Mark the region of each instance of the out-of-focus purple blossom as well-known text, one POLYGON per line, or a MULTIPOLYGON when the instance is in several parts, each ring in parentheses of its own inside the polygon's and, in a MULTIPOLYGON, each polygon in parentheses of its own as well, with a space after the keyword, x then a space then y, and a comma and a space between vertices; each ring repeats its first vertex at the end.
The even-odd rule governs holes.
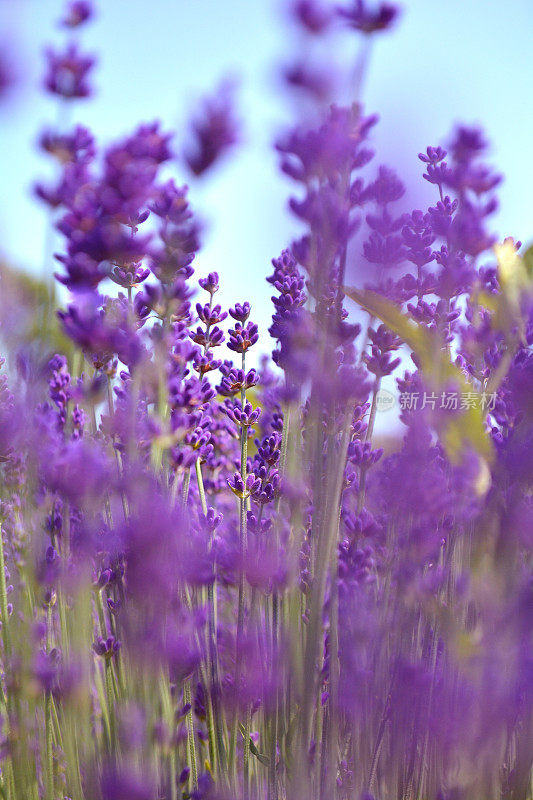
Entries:
POLYGON ((311 95, 315 100, 324 101, 331 97, 335 83, 335 76, 330 70, 324 67, 318 68, 311 68, 306 62, 297 62, 284 69, 283 74, 284 78, 288 85, 293 88, 302 90, 311 95))
POLYGON ((118 767, 114 765, 110 765, 104 769, 103 775, 101 781, 101 790, 102 800, 153 800, 155 788, 155 781, 149 777, 145 769, 141 774, 133 765, 118 767))
POLYGON ((47 130, 42 133, 39 141, 39 145, 43 151, 55 157, 60 163, 65 164, 70 162, 89 161, 95 156, 96 150, 94 137, 88 129, 78 124, 72 133, 68 134, 47 130))
POLYGON ((325 31, 332 21, 332 10, 326 5, 318 0, 295 0, 292 11, 296 20, 311 34, 320 34, 325 31))
POLYGON ((185 161, 194 175, 199 176, 209 170, 221 156, 235 146, 239 139, 239 127, 235 117, 231 87, 225 83, 216 94, 204 100, 202 112, 192 123, 192 143, 185 155, 185 161))
POLYGON ((116 640, 114 636, 108 636, 105 640, 99 635, 93 644, 93 649, 96 655, 103 657, 107 660, 111 659, 120 650, 121 646, 120 641, 116 640))
POLYGON ((398 6, 386 2, 382 2, 375 8, 371 8, 366 4, 365 0, 353 0, 352 8, 338 7, 337 12, 340 18, 344 20, 349 26, 367 35, 373 33, 390 29, 398 17, 400 10, 398 6))
POLYGON ((76 44, 70 44, 65 51, 61 53, 50 48, 45 51, 48 64, 48 70, 45 80, 45 87, 50 93, 58 95, 67 100, 79 99, 89 97, 92 92, 88 82, 88 75, 95 63, 95 57, 80 55, 76 44))
POLYGON ((94 13, 94 9, 92 3, 87 0, 72 0, 68 5, 64 16, 61 21, 61 26, 69 28, 76 28, 83 24, 91 19, 94 13))

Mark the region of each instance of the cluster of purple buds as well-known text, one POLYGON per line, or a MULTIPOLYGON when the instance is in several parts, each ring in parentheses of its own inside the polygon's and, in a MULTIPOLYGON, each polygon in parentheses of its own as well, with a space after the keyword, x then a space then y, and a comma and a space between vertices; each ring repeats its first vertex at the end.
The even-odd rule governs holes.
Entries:
POLYGON ((281 487, 281 476, 277 470, 272 470, 266 466, 261 466, 255 470, 254 474, 260 481, 260 487, 251 489, 251 493, 255 501, 261 505, 264 505, 273 501, 279 494, 281 487))
POLYGON ((397 18, 399 13, 399 8, 391 3, 383 2, 375 9, 369 8, 364 0, 354 0, 353 6, 348 8, 338 7, 338 15, 344 20, 347 25, 364 34, 368 35, 390 29, 397 18))
POLYGON ((71 393, 71 377, 68 370, 67 361, 64 356, 56 355, 49 361, 49 366, 53 371, 52 376, 49 382, 50 397, 58 408, 60 426, 64 426, 66 420, 67 408, 71 393))
POLYGON ((435 147, 429 146, 426 151, 426 154, 420 153, 418 157, 421 161, 427 165, 426 171, 423 176, 426 181, 441 187, 449 174, 449 169, 445 161, 447 153, 441 146, 435 147))
POLYGON ((205 330, 199 327, 194 331, 191 332, 191 338, 194 342, 207 350, 222 345, 225 338, 224 332, 216 325, 205 330))
POLYGON ((228 316, 227 312, 223 312, 220 305, 217 305, 212 307, 211 304, 203 304, 197 303, 196 308, 197 314, 201 322, 202 322, 207 326, 211 326, 219 323, 225 320, 228 316))
POLYGON ((247 372, 244 370, 235 368, 230 362, 225 362, 219 367, 223 377, 220 384, 216 387, 219 394, 226 397, 232 397, 243 391, 245 392, 257 385, 259 378, 258 374, 254 368, 247 372))
POLYGON ((214 272, 210 272, 206 278, 200 278, 198 282, 201 288, 208 292, 211 296, 216 293, 219 289, 219 278, 218 273, 214 272))
POLYGON ((88 21, 92 18, 94 11, 92 4, 86 0, 73 0, 67 7, 66 13, 61 22, 62 26, 69 28, 76 28, 88 21))
POLYGON ((234 328, 229 330, 229 338, 227 346, 231 350, 238 353, 244 353, 252 346, 257 343, 259 336, 258 331, 258 327, 255 323, 249 322, 245 325, 237 321, 234 328))
POLYGON ((200 228, 197 222, 193 217, 187 198, 188 186, 177 187, 172 179, 157 189, 155 196, 150 205, 150 210, 163 221, 158 233, 162 245, 152 252, 150 266, 151 270, 163 284, 172 284, 177 278, 188 278, 192 273, 190 266, 200 245, 199 237, 200 228))
POLYGON ((229 313, 231 317, 239 323, 244 324, 247 320, 250 314, 251 308, 249 301, 242 304, 236 303, 234 307, 229 309, 229 313))
POLYGON ((45 87, 50 93, 60 96, 65 101, 90 97, 91 91, 88 81, 88 75, 95 63, 95 57, 80 55, 76 44, 71 43, 62 54, 49 47, 46 52, 48 63, 48 72, 45 79, 45 87))
POLYGON ((247 498, 251 495, 261 490, 261 479, 256 477, 253 473, 248 474, 245 481, 243 479, 240 473, 235 472, 233 476, 227 479, 227 484, 233 493, 242 500, 247 498))
POLYGON ((213 452, 214 447, 211 441, 212 439, 211 432, 207 429, 211 421, 207 415, 203 415, 201 425, 197 426, 194 430, 185 436, 185 443, 190 446, 193 450, 197 452, 197 456, 203 461, 206 461, 213 452))
POLYGON ((264 463, 271 467, 276 465, 280 461, 282 437, 279 433, 274 432, 261 441, 257 440, 255 442, 257 449, 257 455, 264 463))
POLYGON ((359 439, 355 439, 348 445, 348 460, 352 463, 366 470, 376 463, 380 459, 383 454, 383 448, 372 449, 372 445, 370 441, 363 442, 359 439))
POLYGON ((406 247, 406 258, 419 268, 428 263, 434 258, 431 248, 435 236, 431 222, 430 216, 418 210, 414 210, 405 220, 405 224, 402 230, 402 235, 404 243, 406 247))
POLYGON ((121 647, 121 642, 111 635, 105 639, 101 636, 98 636, 93 643, 93 649, 96 655, 103 657, 107 660, 112 659, 117 654, 121 647))
POLYGON ((205 353, 197 352, 193 360, 192 365, 195 371, 202 375, 202 376, 208 372, 219 369, 222 363, 222 360, 213 358, 213 353, 208 350, 205 353))
POLYGON ((257 407, 255 410, 250 402, 246 402, 243 407, 240 400, 232 400, 227 399, 224 405, 224 409, 228 417, 236 424, 242 427, 249 427, 254 425, 258 420, 261 414, 261 408, 257 407))
POLYGON ((372 344, 370 354, 364 354, 363 358, 369 371, 373 373, 378 378, 391 374, 401 361, 399 357, 391 360, 391 353, 397 350, 400 346, 402 341, 382 324, 375 330, 369 329, 368 335, 372 344))

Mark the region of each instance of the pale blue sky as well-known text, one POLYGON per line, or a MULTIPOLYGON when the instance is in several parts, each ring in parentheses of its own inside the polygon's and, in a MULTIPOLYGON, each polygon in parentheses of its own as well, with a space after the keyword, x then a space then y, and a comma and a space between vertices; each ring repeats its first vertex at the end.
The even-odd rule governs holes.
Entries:
MULTIPOLYGON (((99 0, 97 20, 83 31, 83 47, 101 55, 93 79, 98 91, 92 100, 75 104, 73 119, 91 127, 102 142, 130 131, 138 122, 158 119, 179 133, 197 94, 211 90, 224 75, 241 77, 240 110, 246 124, 245 142, 235 156, 204 182, 190 181, 192 202, 208 222, 205 246, 197 261, 198 275, 216 268, 223 278, 222 303, 252 299, 260 327, 265 331, 271 311, 265 276, 270 273, 270 260, 289 242, 294 228, 285 206, 291 186, 279 176, 271 144, 290 109, 278 90, 275 68, 295 46, 276 0, 99 0)), ((375 133, 380 160, 395 165, 402 174, 419 172, 416 154, 428 144, 443 143, 455 121, 483 123, 493 145, 493 161, 507 177, 500 193, 502 207, 496 219, 498 233, 528 240, 533 232, 531 189, 533 182, 532 136, 533 132, 531 39, 533 34, 533 4, 528 0, 444 0, 405 0, 403 17, 395 32, 375 42, 363 95, 367 110, 380 112, 381 122, 375 133)), ((46 223, 45 210, 30 196, 32 180, 49 175, 49 164, 34 148, 39 129, 56 120, 56 103, 39 91, 43 45, 64 41, 65 34, 54 26, 64 4, 58 0, 0 0, 0 42, 7 41, 17 55, 22 78, 17 97, 0 110, 0 254, 21 267, 38 271, 42 268, 46 223)), ((422 201, 434 202, 432 190, 421 180, 422 201)), ((177 179, 184 182, 189 176, 176 164, 177 179)), ((349 66, 352 44, 341 51, 349 66)))

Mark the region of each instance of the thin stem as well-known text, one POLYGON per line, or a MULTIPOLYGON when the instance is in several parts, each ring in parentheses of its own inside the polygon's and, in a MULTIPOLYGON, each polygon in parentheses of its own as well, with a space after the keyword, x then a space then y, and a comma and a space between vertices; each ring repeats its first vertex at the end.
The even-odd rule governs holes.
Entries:
MULTIPOLYGON (((47 800, 54 800, 54 781, 53 758, 53 725, 52 710, 53 698, 50 690, 46 690, 45 695, 45 756, 46 766, 45 770, 46 790, 46 796, 47 800)), ((51 649, 52 607, 50 603, 47 608, 46 647, 47 653, 49 656, 51 649)))
POLYGON ((184 681, 183 694, 184 704, 190 706, 186 716, 187 734, 187 746, 189 766, 191 771, 190 776, 190 782, 193 789, 198 785, 198 771, 196 751, 193 713, 191 687, 190 677, 184 681))
MULTIPOLYGON (((365 442, 371 442, 373 433, 377 409, 377 397, 380 389, 381 381, 381 377, 376 377, 374 385, 372 400, 368 424, 365 436, 365 442)), ((361 513, 364 505, 366 490, 366 477, 368 468, 361 465, 359 481, 359 487, 357 499, 357 512, 361 513)))

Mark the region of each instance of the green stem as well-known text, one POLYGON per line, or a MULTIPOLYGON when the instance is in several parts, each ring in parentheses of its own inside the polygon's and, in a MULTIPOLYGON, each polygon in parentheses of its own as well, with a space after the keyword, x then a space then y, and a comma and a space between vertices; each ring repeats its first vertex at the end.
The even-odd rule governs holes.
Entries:
POLYGON ((112 666, 110 660, 106 659, 105 664, 105 680, 106 702, 108 713, 109 727, 110 749, 113 754, 116 750, 116 730, 115 707, 115 702, 112 673, 112 666))
POLYGON ((45 739, 46 767, 45 771, 46 781, 46 796, 47 800, 54 800, 54 784, 53 761, 53 737, 52 714, 52 697, 51 692, 47 691, 45 695, 45 739))
MULTIPOLYGON (((2 628, 2 637, 4 649, 4 660, 8 659, 11 653, 11 645, 9 633, 8 612, 7 593, 7 589, 5 577, 5 559, 4 552, 2 528, 0 523, 0 608, 2 628)), ((6 669, 6 665, 4 662, 4 669, 6 669)))
MULTIPOLYGON (((365 436, 365 442, 370 442, 372 438, 376 415, 377 409, 377 396, 379 392, 381 384, 381 377, 376 377, 374 385, 372 400, 368 424, 365 436)), ((367 468, 361 466, 359 481, 359 487, 357 499, 357 512, 361 513, 364 505, 366 490, 366 482, 367 468)))
MULTIPOLYGON (((219 689, 216 628, 216 614, 217 610, 216 597, 216 581, 207 585, 208 601, 208 673, 210 684, 210 690, 211 702, 208 709, 208 728, 210 747, 214 728, 216 747, 213 747, 212 764, 213 770, 216 770, 217 757, 224 775, 227 769, 226 756, 223 733, 221 711, 218 696, 219 689)), ((202 510, 204 517, 207 513, 207 503, 200 460, 198 457, 195 467, 198 487, 202 510)))
POLYGON ((183 692, 184 703, 191 706, 186 716, 187 734, 187 744, 188 758, 190 770, 190 784, 192 789, 196 788, 198 781, 198 771, 195 740, 191 687, 190 678, 187 678, 184 683, 183 692))
MULTIPOLYGON (((53 701, 51 692, 47 690, 45 694, 45 750, 46 766, 45 770, 46 796, 47 800, 54 800, 54 781, 53 758, 53 729, 52 706, 53 701)), ((50 653, 52 641, 51 642, 52 624, 52 607, 49 603, 47 610, 46 647, 48 655, 50 653)))

